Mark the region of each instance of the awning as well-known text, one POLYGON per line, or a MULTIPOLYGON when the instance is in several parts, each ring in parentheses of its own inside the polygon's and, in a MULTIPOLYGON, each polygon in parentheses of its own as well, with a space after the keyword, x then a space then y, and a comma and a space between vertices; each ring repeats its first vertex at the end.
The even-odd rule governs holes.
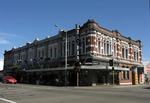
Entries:
MULTIPOLYGON (((97 65, 93 66, 89 66, 81 65, 81 70, 87 69, 90 70, 112 70, 112 67, 110 66, 101 66, 97 65)), ((57 71, 66 70, 66 68, 62 67, 63 68, 47 68, 35 69, 31 69, 23 70, 26 72, 38 72, 51 71, 57 71)), ((131 69, 129 68, 115 67, 114 66, 114 70, 117 70, 128 71, 131 69)), ((74 66, 70 67, 67 67, 67 71, 68 70, 73 70, 74 68, 74 66)))
MULTIPOLYGON (((57 71, 66 70, 66 68, 62 67, 64 68, 47 68, 35 69, 31 69, 23 70, 26 72, 38 72, 51 71, 57 71)), ((74 69, 74 67, 67 67, 67 71, 68 70, 74 69)))
MULTIPOLYGON (((89 69, 93 70, 91 69, 104 70, 112 70, 112 67, 110 66, 97 66, 99 65, 93 66, 86 66, 82 65, 81 68, 82 69, 89 69)), ((114 70, 116 70, 129 71, 130 69, 131 68, 126 68, 118 67, 114 67, 114 70)))

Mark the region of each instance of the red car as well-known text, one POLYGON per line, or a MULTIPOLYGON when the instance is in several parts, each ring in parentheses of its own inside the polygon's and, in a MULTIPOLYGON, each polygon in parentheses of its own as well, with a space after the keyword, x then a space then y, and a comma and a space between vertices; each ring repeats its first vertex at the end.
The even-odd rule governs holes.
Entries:
POLYGON ((17 82, 17 80, 11 76, 7 76, 2 79, 2 83, 12 83, 16 84, 17 82))

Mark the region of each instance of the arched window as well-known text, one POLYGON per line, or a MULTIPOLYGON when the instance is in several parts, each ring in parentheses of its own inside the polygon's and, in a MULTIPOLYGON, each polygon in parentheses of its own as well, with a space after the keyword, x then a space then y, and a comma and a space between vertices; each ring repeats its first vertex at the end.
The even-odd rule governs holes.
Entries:
POLYGON ((104 41, 104 54, 108 54, 107 53, 106 50, 107 52, 107 47, 105 39, 104 41))
POLYGON ((34 58, 34 49, 30 48, 28 51, 28 59, 30 59, 34 58))
POLYGON ((126 59, 128 59, 128 48, 124 49, 126 50, 126 59))
POLYGON ((50 56, 52 59, 52 53, 53 55, 52 49, 51 47, 50 50, 50 56))
POLYGON ((98 40, 98 53, 101 53, 101 42, 99 37, 98 40))
POLYGON ((56 59, 57 55, 57 49, 58 48, 54 47, 54 56, 56 59))
POLYGON ((116 44, 114 42, 114 55, 112 56, 116 57, 116 44))
POLYGON ((69 49, 69 54, 67 55, 71 56, 71 42, 69 42, 69 46, 68 51, 69 49))
POLYGON ((136 50, 134 50, 134 60, 137 61, 138 61, 138 51, 136 50))
POLYGON ((122 46, 122 58, 127 59, 128 59, 128 47, 122 46))
POLYGON ((75 44, 74 43, 76 42, 72 41, 72 55, 76 54, 75 53, 75 44))
POLYGON ((109 41, 104 41, 104 54, 107 55, 111 55, 111 50, 112 52, 111 47, 111 42, 109 41))
POLYGON ((81 46, 82 48, 81 52, 82 50, 82 54, 83 53, 87 52, 84 50, 86 49, 85 44, 85 38, 83 38, 82 41, 81 45, 82 44, 81 46))
POLYGON ((63 55, 61 56, 65 56, 65 51, 66 47, 65 49, 65 43, 63 43, 63 55))

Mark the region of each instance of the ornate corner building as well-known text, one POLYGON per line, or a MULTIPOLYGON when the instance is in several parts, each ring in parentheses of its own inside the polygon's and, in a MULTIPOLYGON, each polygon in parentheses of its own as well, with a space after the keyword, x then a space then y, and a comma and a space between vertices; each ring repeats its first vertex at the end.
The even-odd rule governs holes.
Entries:
POLYGON ((88 85, 92 86, 99 85, 111 85, 136 84, 140 84, 140 76, 143 72, 142 57, 142 45, 140 40, 135 41, 128 37, 123 36, 116 30, 111 31, 99 26, 94 20, 89 20, 80 27, 78 31, 77 28, 65 32, 61 31, 56 35, 52 37, 47 37, 42 40, 36 39, 32 42, 27 42, 24 46, 17 48, 11 48, 13 50, 5 51, 4 56, 4 72, 11 72, 11 66, 17 65, 20 69, 16 76, 20 82, 27 83, 34 83, 38 80, 40 84, 53 85, 77 85, 78 81, 80 85, 88 85), (76 70, 76 63, 77 57, 80 62, 79 70, 76 70), (114 63, 110 66, 110 60, 114 63), (67 37, 67 49, 66 46, 66 35, 67 37), (66 66, 66 59, 67 61, 67 69, 66 66), (79 36, 77 39, 77 33, 79 36), (78 44, 78 39, 80 43, 78 44), (67 56, 66 54, 67 51, 67 56))

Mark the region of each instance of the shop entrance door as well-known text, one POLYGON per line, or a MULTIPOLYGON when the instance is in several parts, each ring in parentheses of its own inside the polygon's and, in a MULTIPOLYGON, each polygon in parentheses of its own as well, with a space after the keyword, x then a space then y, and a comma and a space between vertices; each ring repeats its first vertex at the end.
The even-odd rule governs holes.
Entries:
POLYGON ((112 72, 111 70, 109 73, 109 78, 111 86, 113 83, 113 74, 114 76, 114 83, 115 85, 119 85, 119 72, 118 71, 114 71, 114 75, 112 72))

